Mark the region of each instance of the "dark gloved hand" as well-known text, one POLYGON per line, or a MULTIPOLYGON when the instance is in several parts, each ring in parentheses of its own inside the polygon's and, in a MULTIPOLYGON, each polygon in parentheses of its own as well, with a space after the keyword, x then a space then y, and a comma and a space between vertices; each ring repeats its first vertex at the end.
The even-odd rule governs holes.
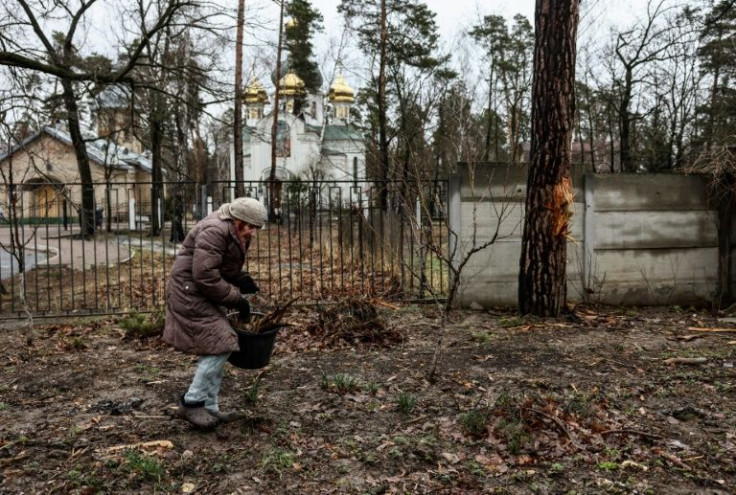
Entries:
POLYGON ((239 320, 242 322, 248 322, 250 319, 251 310, 250 309, 250 305, 249 301, 244 297, 246 296, 241 296, 241 299, 238 304, 236 308, 239 313, 239 320))
POLYGON ((238 283, 237 285, 241 294, 253 294, 259 291, 259 287, 258 286, 250 275, 244 275, 242 279, 238 283))

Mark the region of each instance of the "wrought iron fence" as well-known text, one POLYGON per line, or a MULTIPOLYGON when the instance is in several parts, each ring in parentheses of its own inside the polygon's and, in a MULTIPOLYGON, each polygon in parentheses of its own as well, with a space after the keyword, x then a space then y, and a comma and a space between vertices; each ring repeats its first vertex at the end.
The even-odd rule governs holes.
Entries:
POLYGON ((81 184, 54 185, 56 195, 49 195, 47 186, 42 194, 34 195, 34 188, 6 185, 0 216, 0 319, 34 316, 82 315, 137 311, 152 311, 163 307, 166 281, 180 241, 195 222, 235 196, 236 189, 261 200, 270 208, 271 222, 257 234, 246 259, 246 268, 261 285, 261 295, 277 302, 299 297, 300 303, 333 302, 348 297, 371 296, 401 299, 442 298, 448 287, 447 182, 435 181, 404 187, 403 200, 382 209, 377 189, 370 182, 300 181, 242 183, 220 182, 201 187, 192 183, 170 182, 154 189, 152 183, 123 183, 95 186, 96 213, 94 233, 81 224, 87 216, 79 214, 81 184))

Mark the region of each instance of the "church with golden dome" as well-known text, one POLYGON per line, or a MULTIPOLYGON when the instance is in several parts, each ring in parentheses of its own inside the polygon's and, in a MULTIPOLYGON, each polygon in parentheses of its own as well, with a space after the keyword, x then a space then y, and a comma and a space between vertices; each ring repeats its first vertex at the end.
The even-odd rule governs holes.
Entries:
MULTIPOLYGON (((365 179, 365 145, 361 130, 351 122, 351 109, 355 100, 354 92, 342 75, 337 75, 327 94, 310 94, 301 78, 289 69, 278 82, 279 104, 276 144, 276 177, 280 180, 333 180, 351 182, 365 179)), ((253 78, 244 90, 243 175, 245 181, 260 181, 269 179, 271 171, 271 139, 274 112, 272 106, 273 96, 269 94, 257 78, 253 78)), ((344 190, 345 195, 350 189, 349 184, 344 190)))

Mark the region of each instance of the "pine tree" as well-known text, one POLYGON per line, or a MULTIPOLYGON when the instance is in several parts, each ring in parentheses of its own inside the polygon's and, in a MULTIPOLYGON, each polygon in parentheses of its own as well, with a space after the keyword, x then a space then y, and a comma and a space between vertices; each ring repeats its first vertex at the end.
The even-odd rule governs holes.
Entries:
POLYGON ((701 34, 701 45, 698 51, 702 69, 709 75, 711 80, 710 97, 708 103, 699 108, 699 117, 702 129, 702 143, 705 152, 723 144, 730 137, 736 133, 736 8, 733 1, 720 0, 705 17, 704 28, 701 34))
POLYGON ((286 24, 285 33, 285 44, 289 51, 288 68, 292 70, 304 81, 306 89, 313 94, 320 91, 323 80, 318 65, 313 59, 313 51, 312 38, 314 33, 323 31, 323 16, 319 11, 314 9, 308 0, 292 0, 286 7, 286 13, 292 19, 286 24))

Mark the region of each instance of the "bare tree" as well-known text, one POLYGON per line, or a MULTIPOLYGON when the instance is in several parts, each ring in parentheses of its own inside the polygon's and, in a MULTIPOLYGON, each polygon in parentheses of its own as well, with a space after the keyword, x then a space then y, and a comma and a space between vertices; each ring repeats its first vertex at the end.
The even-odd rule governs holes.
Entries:
POLYGON ((617 110, 618 116, 621 168, 626 171, 634 171, 636 167, 633 152, 634 125, 643 118, 643 112, 636 112, 633 106, 637 86, 651 76, 646 70, 651 64, 670 58, 670 48, 672 44, 681 42, 678 37, 672 38, 667 35, 673 27, 666 21, 665 13, 669 10, 665 6, 665 0, 648 0, 646 20, 629 30, 618 33, 614 49, 615 54, 622 69, 622 74, 615 74, 614 86, 618 93, 617 110))
POLYGON ((56 3, 40 5, 23 0, 13 0, 3 3, 0 12, 0 22, 4 27, 0 35, 0 65, 11 66, 54 76, 60 83, 68 130, 72 140, 82 186, 82 198, 81 219, 84 233, 93 233, 95 226, 94 218, 95 200, 90 165, 79 120, 78 96, 74 83, 81 81, 104 83, 135 83, 131 73, 139 62, 145 49, 155 34, 170 23, 179 11, 190 5, 190 0, 168 0, 162 4, 157 16, 141 18, 136 35, 137 44, 130 52, 126 63, 116 70, 100 71, 100 67, 88 66, 80 55, 79 39, 83 34, 83 28, 90 22, 87 16, 98 0, 81 0, 75 9, 68 3, 56 3), (54 29, 44 21, 49 18, 55 18, 54 29), (66 28, 64 32, 55 31, 51 31, 59 26, 66 28))

